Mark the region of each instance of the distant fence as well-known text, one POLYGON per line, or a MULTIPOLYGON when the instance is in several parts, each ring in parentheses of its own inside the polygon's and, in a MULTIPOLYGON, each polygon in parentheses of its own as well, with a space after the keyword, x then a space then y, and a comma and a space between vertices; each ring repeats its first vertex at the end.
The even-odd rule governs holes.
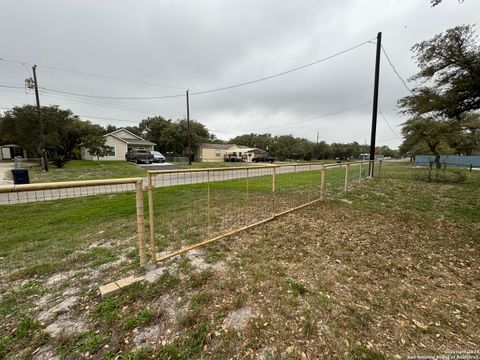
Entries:
MULTIPOLYGON (((466 156, 448 155, 440 156, 440 161, 442 165, 453 166, 475 167, 480 167, 480 156, 466 156)), ((426 155, 416 155, 415 158, 415 164, 419 166, 427 166, 431 163, 435 161, 435 157, 426 155)))
POLYGON ((166 156, 166 161, 169 162, 182 162, 184 163, 189 161, 188 157, 178 156, 166 156))
POLYGON ((319 163, 280 165, 268 165, 199 169, 189 169, 148 171, 148 204, 151 262, 156 263, 173 257, 255 226, 262 224, 283 215, 314 203, 336 193, 345 192, 368 177, 370 168, 379 174, 381 170, 381 161, 361 161, 349 163, 331 164, 326 165, 319 163))

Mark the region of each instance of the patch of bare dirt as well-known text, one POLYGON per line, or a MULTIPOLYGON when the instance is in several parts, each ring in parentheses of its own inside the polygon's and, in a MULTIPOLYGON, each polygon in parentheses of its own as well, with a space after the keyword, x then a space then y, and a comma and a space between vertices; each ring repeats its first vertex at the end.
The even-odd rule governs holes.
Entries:
POLYGON ((232 312, 227 315, 223 322, 226 327, 235 329, 236 331, 240 331, 244 330, 249 320, 254 316, 254 312, 252 308, 248 307, 243 308, 239 309, 232 312))

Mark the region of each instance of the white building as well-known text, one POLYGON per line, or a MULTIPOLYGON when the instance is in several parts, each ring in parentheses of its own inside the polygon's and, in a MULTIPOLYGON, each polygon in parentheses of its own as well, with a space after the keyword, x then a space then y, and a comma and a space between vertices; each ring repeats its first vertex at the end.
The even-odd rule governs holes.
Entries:
MULTIPOLYGON (((127 130, 122 128, 105 135, 106 140, 106 144, 109 148, 109 153, 105 156, 100 158, 100 160, 125 160, 126 153, 131 149, 138 149, 142 150, 153 151, 155 144, 144 139, 127 130)), ((96 160, 96 157, 89 154, 88 149, 81 147, 81 158, 85 160, 96 160)))

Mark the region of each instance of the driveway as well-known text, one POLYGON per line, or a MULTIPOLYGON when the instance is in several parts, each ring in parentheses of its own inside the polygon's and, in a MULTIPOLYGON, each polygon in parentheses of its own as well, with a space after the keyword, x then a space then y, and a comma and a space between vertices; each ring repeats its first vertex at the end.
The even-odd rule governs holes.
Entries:
POLYGON ((177 169, 181 168, 179 166, 172 163, 166 162, 165 163, 161 163, 143 164, 139 164, 137 165, 147 170, 168 170, 177 169))
POLYGON ((14 167, 14 162, 2 162, 4 161, 0 162, 0 185, 14 184, 13 183, 11 171, 14 167))

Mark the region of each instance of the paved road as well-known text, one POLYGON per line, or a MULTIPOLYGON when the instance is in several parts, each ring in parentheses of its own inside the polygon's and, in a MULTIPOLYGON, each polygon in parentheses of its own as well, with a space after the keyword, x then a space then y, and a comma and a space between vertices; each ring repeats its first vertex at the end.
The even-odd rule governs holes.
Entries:
MULTIPOLYGON (((0 193, 0 205, 43 201, 103 194, 107 194, 134 191, 136 185, 132 184, 124 184, 120 185, 106 185, 59 189, 30 191, 26 192, 14 192, 0 193)), ((208 172, 204 170, 196 172, 177 172, 155 175, 153 183, 154 187, 163 187, 190 184, 204 183, 208 181, 214 182, 245 178, 247 177, 247 169, 235 170, 224 168, 216 170, 212 170, 208 172)), ((320 170, 322 165, 318 164, 306 164, 308 165, 286 166, 276 167, 276 173, 280 174, 304 171, 316 170, 320 170)), ((272 175, 272 168, 252 168, 248 170, 248 177, 254 177, 272 175)), ((161 165, 161 170, 167 170, 167 166, 161 165)), ((144 187, 147 187, 147 179, 144 177, 144 187)))

